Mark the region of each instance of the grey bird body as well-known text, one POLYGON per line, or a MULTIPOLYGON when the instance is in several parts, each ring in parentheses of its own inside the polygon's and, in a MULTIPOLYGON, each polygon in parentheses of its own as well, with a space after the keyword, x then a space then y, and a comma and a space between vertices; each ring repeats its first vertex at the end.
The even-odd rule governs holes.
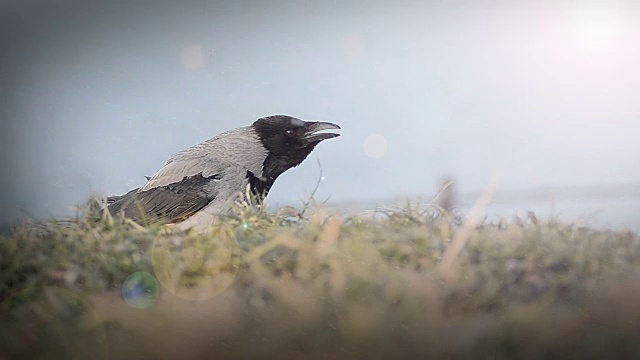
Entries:
POLYGON ((307 122, 288 116, 278 115, 259 119, 251 125, 226 132, 204 142, 177 153, 170 157, 162 168, 157 172, 141 187, 121 196, 110 197, 107 202, 111 213, 120 213, 139 222, 161 220, 175 224, 180 229, 205 228, 212 225, 221 217, 230 213, 236 201, 242 199, 248 189, 261 199, 265 197, 278 176, 288 169, 300 164, 320 141, 340 135, 329 133, 317 133, 321 130, 340 128, 336 124, 321 122, 307 122))

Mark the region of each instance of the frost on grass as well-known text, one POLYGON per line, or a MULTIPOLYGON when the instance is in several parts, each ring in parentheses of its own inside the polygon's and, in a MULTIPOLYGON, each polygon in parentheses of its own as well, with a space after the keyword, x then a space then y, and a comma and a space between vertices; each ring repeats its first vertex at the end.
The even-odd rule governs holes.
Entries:
POLYGON ((0 358, 107 358, 231 358, 396 356, 497 358, 566 356, 593 357, 629 356, 640 352, 640 237, 630 232, 598 231, 551 219, 544 221, 531 214, 528 219, 475 224, 445 272, 441 263, 457 234, 464 228, 463 220, 433 205, 408 204, 401 209, 385 209, 347 218, 310 206, 268 214, 255 203, 239 204, 239 213, 204 233, 175 232, 158 223, 143 227, 94 209, 72 221, 23 226, 0 240, 0 358), (131 285, 131 274, 151 274, 160 286, 145 275, 131 285))

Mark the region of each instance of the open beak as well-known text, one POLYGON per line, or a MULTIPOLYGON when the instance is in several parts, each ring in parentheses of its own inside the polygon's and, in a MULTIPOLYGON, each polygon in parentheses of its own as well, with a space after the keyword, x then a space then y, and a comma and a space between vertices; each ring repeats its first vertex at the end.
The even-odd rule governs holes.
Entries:
POLYGON ((302 138, 302 140, 308 144, 315 143, 328 139, 334 138, 340 136, 340 134, 328 132, 320 133, 319 132, 324 130, 337 129, 342 129, 336 124, 325 122, 307 122, 305 125, 305 132, 302 138))

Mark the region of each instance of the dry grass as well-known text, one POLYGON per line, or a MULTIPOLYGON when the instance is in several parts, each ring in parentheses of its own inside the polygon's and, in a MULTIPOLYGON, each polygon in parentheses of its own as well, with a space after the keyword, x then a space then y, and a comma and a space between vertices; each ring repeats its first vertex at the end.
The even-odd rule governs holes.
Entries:
POLYGON ((534 217, 493 224, 481 223, 465 230, 462 220, 431 206, 407 205, 404 209, 377 211, 375 216, 345 218, 316 211, 308 218, 292 210, 276 217, 251 206, 242 207, 240 215, 202 235, 170 232, 158 224, 145 227, 104 214, 99 220, 85 215, 74 221, 18 228, 0 243, 0 359, 23 358, 186 358, 375 358, 404 357, 471 358, 549 358, 558 357, 603 358, 640 356, 640 237, 630 232, 598 231, 534 217), (465 243, 442 272, 442 259, 461 230, 467 231, 465 243))

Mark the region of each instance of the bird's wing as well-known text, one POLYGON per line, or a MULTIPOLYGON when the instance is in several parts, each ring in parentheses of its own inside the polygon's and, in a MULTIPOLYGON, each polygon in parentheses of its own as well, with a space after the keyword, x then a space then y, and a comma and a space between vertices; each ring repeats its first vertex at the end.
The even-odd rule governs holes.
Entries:
POLYGON ((123 212, 126 217, 136 220, 156 221, 162 219, 172 223, 182 221, 203 208, 217 197, 216 183, 222 178, 218 175, 206 177, 201 174, 197 174, 183 178, 182 181, 166 185, 158 186, 142 192, 131 192, 109 205, 109 210, 113 213, 123 212))
POLYGON ((202 157, 194 157, 168 163, 149 179, 144 186, 123 196, 109 205, 109 210, 113 213, 123 212, 126 217, 139 221, 155 221, 161 219, 170 222, 179 222, 199 211, 212 201, 218 194, 215 184, 221 180, 225 170, 229 165, 202 157))
POLYGON ((109 205, 109 209, 113 214, 123 212, 125 216, 139 222, 157 221, 161 219, 171 223, 181 222, 211 204, 211 213, 217 215, 223 214, 230 210, 235 200, 241 196, 250 180, 248 171, 242 167, 228 165, 216 174, 199 173, 192 176, 185 176, 179 181, 164 185, 159 185, 147 190, 130 192, 109 205))

